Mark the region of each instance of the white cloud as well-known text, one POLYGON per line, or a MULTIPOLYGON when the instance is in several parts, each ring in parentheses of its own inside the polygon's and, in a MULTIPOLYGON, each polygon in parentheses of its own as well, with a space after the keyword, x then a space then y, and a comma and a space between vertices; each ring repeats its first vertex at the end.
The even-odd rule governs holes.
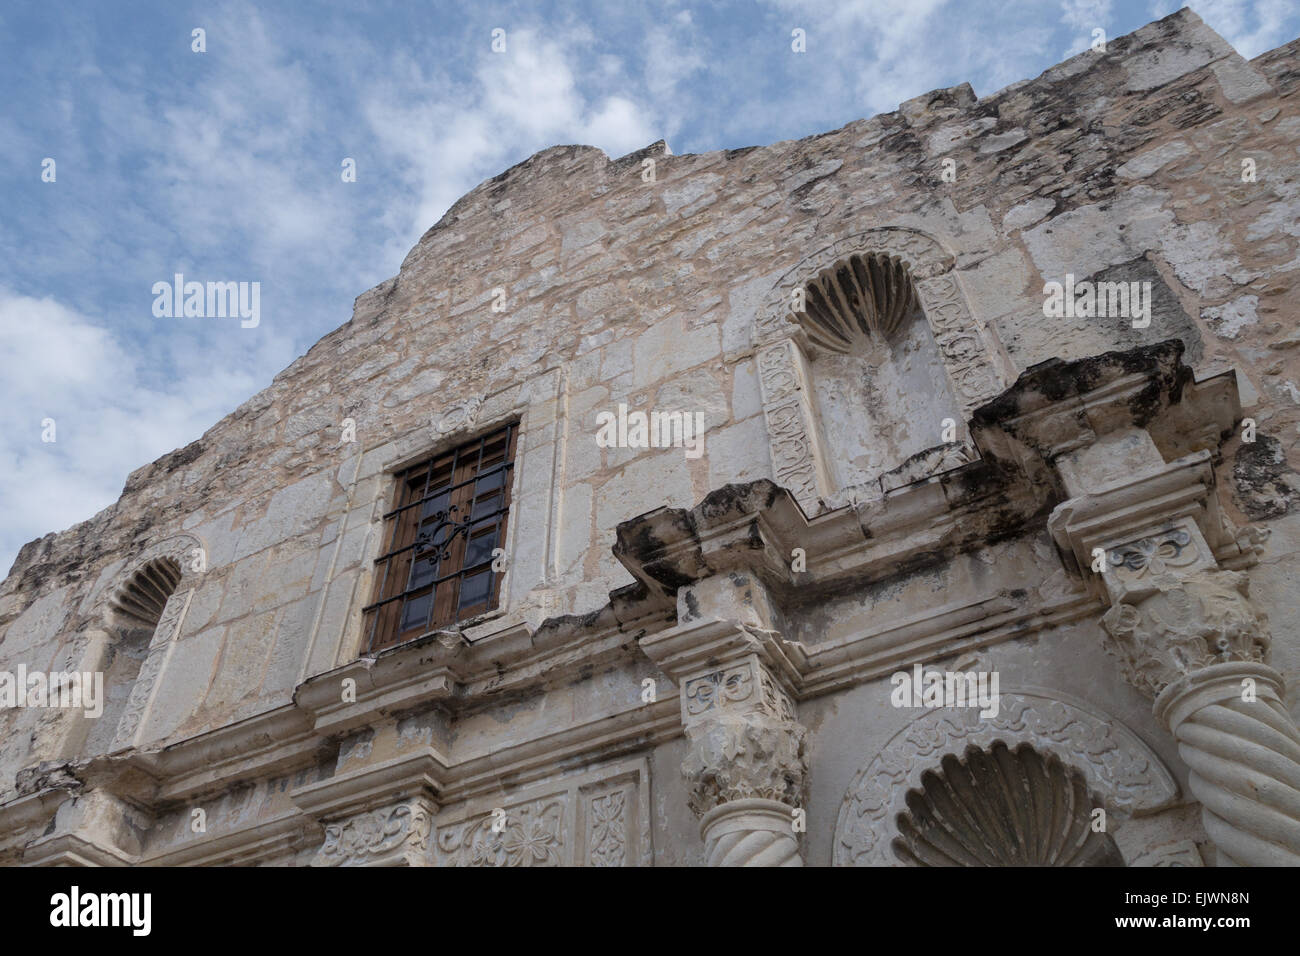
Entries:
MULTIPOLYGON (((157 389, 147 384, 159 372, 119 337, 100 324, 54 300, 22 296, 0 286, 0 361, 5 369, 0 388, 5 427, 0 432, 0 459, 11 464, 0 472, 0 496, 6 516, 0 538, 0 572, 6 572, 22 543, 85 520, 117 500, 129 472, 196 438, 224 414, 254 392, 269 369, 211 351, 191 352, 177 381, 157 389), (55 442, 42 442, 43 419, 53 419, 55 442)), ((266 352, 274 364, 283 344, 266 352)))
POLYGON ((1102 29, 1107 40, 1111 39, 1110 21, 1112 0, 1061 0, 1062 22, 1072 34, 1070 42, 1062 53, 1063 58, 1067 58, 1090 48, 1094 38, 1093 30, 1102 29))
POLYGON ((379 144, 403 165, 406 188, 419 196, 414 207, 392 206, 384 224, 392 237, 388 248, 400 258, 453 203, 480 182, 534 152, 553 145, 570 143, 597 146, 615 158, 661 138, 662 126, 652 105, 634 89, 624 94, 595 95, 579 88, 577 60, 584 58, 607 71, 619 64, 590 54, 570 37, 572 52, 526 28, 510 31, 506 53, 481 52, 468 81, 458 84, 407 59, 397 64, 388 76, 370 85, 365 96, 365 117, 379 144))
POLYGON ((1231 43, 1244 58, 1251 59, 1295 38, 1288 29, 1288 21, 1294 18, 1296 13, 1296 0, 1189 0, 1188 5, 1210 26, 1231 43))

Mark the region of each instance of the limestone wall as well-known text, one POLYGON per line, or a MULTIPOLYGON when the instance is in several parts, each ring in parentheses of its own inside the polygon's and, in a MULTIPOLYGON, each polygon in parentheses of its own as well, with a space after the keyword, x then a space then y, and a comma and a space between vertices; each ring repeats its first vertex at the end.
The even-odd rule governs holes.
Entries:
MULTIPOLYGON (((632 579, 612 553, 618 523, 662 506, 689 507, 723 484, 775 477, 755 351, 755 321, 784 274, 812 252, 875 228, 911 229, 932 238, 953 258, 958 285, 1003 385, 1034 364, 1179 338, 1199 377, 1235 368, 1244 406, 1258 424, 1259 442, 1228 441, 1218 473, 1225 512, 1275 528, 1256 577, 1258 599, 1283 637, 1297 633, 1292 563, 1300 535, 1293 509, 1299 404, 1300 108, 1299 41, 1247 63, 1191 13, 1182 12, 979 101, 966 85, 917 97, 891 112, 798 142, 672 157, 660 143, 617 161, 590 147, 556 146, 484 183, 457 203, 408 255, 397 276, 357 298, 354 316, 198 441, 132 473, 118 503, 85 523, 25 546, 0 592, 0 665, 62 670, 85 660, 108 592, 148 546, 184 534, 198 539, 206 560, 137 738, 142 747, 180 740, 289 705, 296 685, 357 658, 382 512, 390 505, 392 469, 516 415, 522 423, 503 607, 468 630, 470 639, 564 615, 595 612, 632 579), (692 461, 679 450, 598 448, 596 416, 619 406, 704 413, 705 454, 692 461), (1043 284, 1065 278, 1151 282, 1154 314, 1145 330, 1118 319, 1044 317, 1043 284), (343 420, 355 421, 356 443, 340 442, 343 420), (1254 180, 1243 182, 1243 160, 1254 161, 1254 180)), ((556 720, 628 709, 653 666, 630 651, 600 672, 540 697, 445 719, 439 732, 459 760, 552 730, 556 720)), ((834 807, 852 776, 892 733, 879 684, 865 684, 802 704, 814 754, 811 862, 830 862, 834 807)), ((1034 568, 1057 568, 1049 545, 1030 536, 1007 561, 975 558, 894 584, 895 596, 864 593, 790 623, 799 640, 814 644, 866 615, 967 594, 1018 566, 1032 588, 1034 568)), ((1082 622, 1001 646, 994 660, 1019 679, 1087 697, 1109 683, 1089 671, 1098 627, 1082 622)), ((0 713, 0 801, 14 793, 16 772, 42 761, 86 755, 86 735, 58 716, 20 710, 0 713)), ((656 861, 697 863, 700 847, 675 781, 682 740, 659 741, 647 750, 656 861)), ((1117 682, 1105 703, 1143 734, 1155 726, 1133 694, 1117 682)), ((1294 680, 1300 651, 1289 638, 1277 641, 1276 665, 1294 680)), ((940 444, 940 422, 907 421, 918 432, 940 444)), ((830 435, 852 426, 828 421, 830 435)))

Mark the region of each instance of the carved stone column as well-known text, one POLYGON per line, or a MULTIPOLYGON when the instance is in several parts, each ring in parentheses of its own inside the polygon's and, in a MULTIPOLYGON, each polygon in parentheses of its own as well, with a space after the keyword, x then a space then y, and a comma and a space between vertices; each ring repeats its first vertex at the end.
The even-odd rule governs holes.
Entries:
POLYGON ((1283 704, 1283 679, 1266 662, 1270 642, 1266 617, 1250 601, 1247 575, 1223 567, 1218 559, 1247 564, 1254 536, 1234 531, 1219 517, 1208 453, 1137 469, 1137 475, 1075 498, 1058 507, 1050 522, 1059 542, 1071 549, 1094 591, 1111 605, 1101 622, 1108 636, 1107 650, 1117 658, 1128 682, 1154 700, 1154 715, 1173 735, 1188 769, 1191 793, 1202 805, 1205 830, 1217 847, 1220 865, 1300 866, 1300 733, 1283 704))
POLYGON ((750 574, 733 573, 707 578, 678 593, 679 626, 643 640, 642 647, 680 687, 681 717, 690 748, 681 768, 689 787, 689 806, 700 818, 708 866, 803 866, 798 836, 806 782, 805 730, 798 722, 787 686, 793 669, 785 655, 785 643, 771 625, 774 617, 763 585, 750 574))
POLYGON ((700 817, 708 866, 802 866, 795 826, 796 810, 802 806, 807 767, 804 753, 805 729, 795 720, 791 701, 756 655, 749 655, 719 670, 699 674, 685 682, 682 689, 683 714, 691 749, 681 768, 691 787, 690 806, 700 817))
MULTIPOLYGON (((1249 603, 1247 575, 1239 572, 1202 569, 1180 578, 1168 572, 1158 574, 1151 590, 1133 602, 1116 603, 1102 620, 1110 638, 1108 647, 1119 659, 1129 682, 1154 698, 1154 715, 1177 739, 1180 755, 1190 769, 1189 788, 1202 805, 1205 830, 1218 848, 1220 865, 1300 866, 1300 732, 1282 703, 1283 678, 1265 663, 1269 642, 1266 618, 1249 603)), ((1175 548, 1167 539, 1144 541, 1151 553, 1175 548)))

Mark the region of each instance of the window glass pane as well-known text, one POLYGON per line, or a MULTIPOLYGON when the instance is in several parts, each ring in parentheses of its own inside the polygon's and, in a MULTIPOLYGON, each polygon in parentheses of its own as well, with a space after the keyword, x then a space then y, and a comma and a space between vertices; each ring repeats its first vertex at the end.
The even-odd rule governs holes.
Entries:
POLYGON ((502 507, 503 498, 500 492, 494 492, 475 500, 471 516, 474 521, 491 515, 502 507))
POLYGON ((480 564, 491 562, 492 552, 497 545, 497 538, 493 524, 489 523, 486 527, 490 529, 487 533, 474 537, 469 540, 464 564, 465 568, 472 568, 480 564))
POLYGON ((404 632, 416 628, 423 628, 427 620, 432 597, 431 593, 426 594, 406 600, 403 610, 400 630, 404 632))
POLYGON ((444 518, 448 508, 449 498, 449 493, 445 491, 432 496, 425 501, 422 506, 422 518, 427 519, 431 519, 441 514, 444 518))
POLYGON ((492 473, 477 480, 475 489, 475 493, 481 497, 490 492, 500 489, 504 485, 505 468, 492 473))
POLYGON ((489 569, 475 574, 468 575, 462 579, 459 603, 460 610, 476 605, 485 603, 489 598, 492 587, 492 574, 489 569))
POLYGON ((415 560, 412 566, 407 590, 412 590, 420 588, 432 582, 437 575, 439 560, 438 562, 438 551, 424 552, 415 560))

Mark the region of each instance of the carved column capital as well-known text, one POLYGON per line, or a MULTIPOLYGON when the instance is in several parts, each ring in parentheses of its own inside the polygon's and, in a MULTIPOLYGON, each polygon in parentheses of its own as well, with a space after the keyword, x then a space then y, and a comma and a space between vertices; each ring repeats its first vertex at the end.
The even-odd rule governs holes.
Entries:
POLYGON ((806 782, 805 729, 797 722, 780 720, 764 714, 752 713, 720 716, 687 729, 691 748, 681 768, 691 787, 689 805, 700 816, 724 803, 741 799, 762 798, 781 802, 792 808, 801 805, 806 782))
POLYGON ((793 703, 785 690, 756 654, 748 654, 727 664, 691 676, 682 682, 682 715, 690 748, 681 769, 690 787, 689 806, 700 818, 709 866, 802 866, 794 824, 796 809, 803 807, 808 768, 805 749, 806 730, 796 719, 793 703))
MULTIPOLYGON (((1153 581, 1145 596, 1131 603, 1116 603, 1101 619, 1109 638, 1105 643, 1107 651, 1117 658, 1127 681, 1153 699, 1171 685, 1209 666, 1234 662, 1264 663, 1270 644, 1266 616, 1249 601, 1249 580, 1243 572, 1202 569, 1180 576, 1152 571, 1153 581)), ((1150 569, 1155 561, 1177 560, 1177 545, 1171 536, 1169 543, 1146 538, 1126 551, 1112 550, 1109 559, 1118 563, 1128 561, 1150 569)))
MULTIPOLYGON (((1267 619, 1250 601, 1245 573, 1201 568, 1180 574, 1170 567, 1156 572, 1149 586, 1114 604, 1101 621, 1109 637, 1107 648, 1119 658, 1127 680, 1154 700, 1153 714, 1177 740, 1180 755, 1189 770, 1189 788, 1202 806, 1202 820, 1223 865, 1300 866, 1300 733, 1283 703, 1283 678, 1265 663, 1269 646, 1267 619)), ((1132 562, 1150 566, 1161 556, 1177 558, 1177 548, 1161 546, 1131 549, 1132 562)))

